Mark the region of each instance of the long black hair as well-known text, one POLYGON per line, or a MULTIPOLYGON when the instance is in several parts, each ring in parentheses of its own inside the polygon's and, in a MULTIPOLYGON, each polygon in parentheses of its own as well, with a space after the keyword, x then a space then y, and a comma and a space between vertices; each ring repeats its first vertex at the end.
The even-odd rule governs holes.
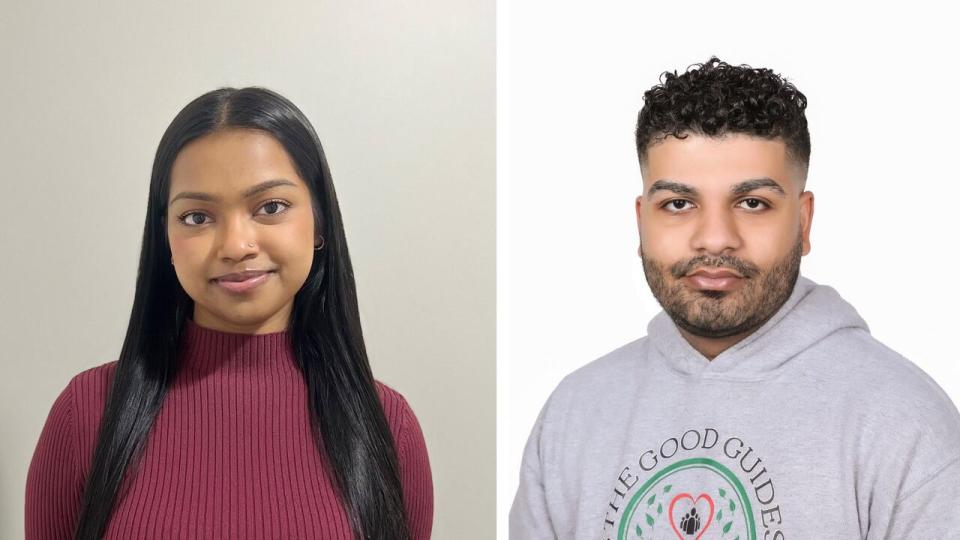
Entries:
POLYGON ((284 147, 310 190, 315 224, 325 240, 324 248, 316 252, 307 279, 295 297, 288 328, 295 357, 306 384, 313 439, 330 464, 337 488, 357 538, 409 539, 402 497, 397 454, 369 365, 360 324, 355 284, 339 207, 325 155, 315 131, 303 113, 285 97, 262 87, 216 89, 195 99, 179 112, 161 138, 153 164, 135 295, 128 327, 99 429, 89 480, 85 486, 75 538, 82 540, 100 538, 106 529, 128 467, 140 456, 151 427, 177 371, 179 345, 194 304, 176 278, 166 232, 166 214, 172 164, 179 151, 191 140, 219 130, 233 128, 258 129, 273 136, 284 147))

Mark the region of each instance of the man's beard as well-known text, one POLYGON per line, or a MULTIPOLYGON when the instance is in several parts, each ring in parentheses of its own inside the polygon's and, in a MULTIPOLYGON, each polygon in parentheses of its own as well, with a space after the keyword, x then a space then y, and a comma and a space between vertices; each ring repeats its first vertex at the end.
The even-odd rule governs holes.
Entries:
POLYGON ((697 257, 689 261, 676 263, 665 272, 657 261, 646 257, 641 246, 640 253, 647 282, 654 296, 676 325, 691 334, 707 338, 723 338, 755 330, 764 324, 790 297, 798 277, 803 248, 802 235, 798 235, 796 245, 787 255, 765 271, 747 262, 728 257, 697 257), (688 286, 679 280, 695 269, 717 267, 729 268, 743 276, 739 287, 733 291, 699 290, 688 286), (669 283, 666 275, 667 271, 670 276, 669 283))

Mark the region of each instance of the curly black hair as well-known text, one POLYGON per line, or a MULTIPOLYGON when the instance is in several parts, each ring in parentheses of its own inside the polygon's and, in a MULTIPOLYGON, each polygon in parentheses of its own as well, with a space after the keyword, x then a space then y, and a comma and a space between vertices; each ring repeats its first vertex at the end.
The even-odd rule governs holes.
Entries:
POLYGON ((747 65, 732 66, 712 56, 706 63, 691 65, 685 73, 678 75, 676 71, 661 73, 659 84, 644 93, 644 105, 639 113, 636 131, 636 144, 641 167, 645 164, 647 148, 671 135, 681 139, 692 133, 710 136, 721 136, 727 133, 742 133, 769 139, 784 140, 789 156, 801 165, 804 179, 809 165, 810 141, 805 112, 807 98, 791 83, 769 69, 751 67, 747 65))

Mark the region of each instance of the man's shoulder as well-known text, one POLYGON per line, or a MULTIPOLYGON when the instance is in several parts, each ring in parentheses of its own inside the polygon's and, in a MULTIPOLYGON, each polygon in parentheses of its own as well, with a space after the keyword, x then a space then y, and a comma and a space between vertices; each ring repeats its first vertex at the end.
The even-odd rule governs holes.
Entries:
POLYGON ((879 430, 891 429, 901 433, 912 430, 929 442, 947 449, 960 447, 960 411, 941 385, 919 365, 865 331, 849 331, 831 355, 835 364, 831 377, 839 378, 838 384, 846 388, 846 392, 856 395, 864 411, 865 420, 879 430))
POLYGON ((565 376, 558 384, 551 397, 550 402, 560 402, 572 399, 579 401, 589 395, 591 400, 596 400, 600 396, 607 395, 612 381, 617 381, 623 378, 624 374, 637 369, 638 364, 646 358, 645 349, 647 345, 647 337, 645 336, 627 343, 589 362, 565 376))
POLYGON ((927 397, 950 400, 937 382, 920 366, 864 330, 852 330, 833 340, 826 340, 819 345, 833 367, 833 376, 844 375, 843 379, 853 387, 858 387, 867 391, 885 390, 891 397, 902 397, 910 402, 927 397))
POLYGON ((840 394, 849 406, 848 414, 855 418, 858 444, 864 455, 865 478, 873 478, 878 490, 886 490, 902 498, 960 459, 960 411, 942 386, 919 365, 865 331, 850 332, 835 350, 832 360, 838 364, 829 376, 845 379, 833 383, 837 387, 829 389, 840 394))

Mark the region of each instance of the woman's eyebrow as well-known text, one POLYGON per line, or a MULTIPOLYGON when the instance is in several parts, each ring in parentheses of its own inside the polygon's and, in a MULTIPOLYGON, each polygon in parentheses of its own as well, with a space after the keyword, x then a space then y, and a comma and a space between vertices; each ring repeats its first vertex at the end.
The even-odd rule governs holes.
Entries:
MULTIPOLYGON (((739 183, 732 186, 730 190, 731 195, 739 195, 747 193, 760 188, 769 188, 778 193, 780 197, 785 197, 786 193, 782 186, 774 180, 767 177, 751 179, 739 183)), ((683 195, 688 195, 693 197, 697 197, 701 194, 695 187, 682 183, 669 180, 658 180, 651 185, 646 197, 650 197, 655 193, 659 191, 668 191, 683 195)))
MULTIPOLYGON (((244 198, 249 198, 272 188, 286 185, 296 187, 296 184, 286 179, 279 178, 265 181, 245 190, 242 194, 244 198)), ((211 194, 199 192, 181 192, 171 199, 168 204, 171 205, 176 201, 180 199, 190 199, 213 202, 218 202, 220 198, 211 194)))

